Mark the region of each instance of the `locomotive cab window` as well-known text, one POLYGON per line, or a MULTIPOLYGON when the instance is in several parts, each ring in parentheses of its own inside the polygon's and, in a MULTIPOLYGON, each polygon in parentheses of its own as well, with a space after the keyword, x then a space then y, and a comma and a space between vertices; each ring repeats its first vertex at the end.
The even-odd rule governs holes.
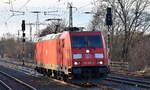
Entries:
POLYGON ((85 47, 90 47, 88 48, 93 47, 102 47, 102 39, 100 35, 88 35, 86 36, 73 36, 71 37, 72 43, 72 47, 78 48, 85 47))

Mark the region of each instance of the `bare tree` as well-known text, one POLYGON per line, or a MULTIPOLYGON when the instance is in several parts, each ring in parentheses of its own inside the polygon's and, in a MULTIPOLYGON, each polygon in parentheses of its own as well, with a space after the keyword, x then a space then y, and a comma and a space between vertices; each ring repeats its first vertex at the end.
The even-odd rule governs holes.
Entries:
MULTIPOLYGON (((117 40, 113 40, 112 44, 113 46, 111 47, 115 47, 115 45, 119 43, 121 46, 119 51, 121 54, 121 58, 125 60, 125 61, 128 60, 128 56, 129 49, 133 44, 136 32, 141 32, 143 34, 149 29, 150 25, 150 17, 148 12, 146 11, 149 5, 150 5, 150 1, 148 0, 115 0, 113 3, 113 0, 99 0, 98 6, 97 4, 96 7, 96 14, 94 15, 100 15, 96 17, 93 17, 92 25, 94 26, 91 27, 96 27, 96 28, 101 27, 105 30, 107 29, 102 27, 104 26, 105 22, 104 21, 105 14, 104 11, 107 11, 102 9, 103 8, 109 6, 113 7, 114 13, 115 13, 112 31, 111 33, 112 35, 112 39, 114 38, 117 40), (114 36, 115 34, 115 38, 114 36), (94 21, 94 24, 93 23, 94 21)), ((115 48, 112 48, 112 52, 113 52, 115 48)), ((102 29, 100 28, 101 31, 102 29)))
POLYGON ((149 56, 150 50, 150 46, 149 48, 150 42, 150 35, 146 35, 141 38, 143 39, 139 41, 141 42, 136 42, 136 46, 135 44, 134 46, 129 52, 129 53, 131 60, 131 64, 133 65, 130 65, 130 70, 135 71, 140 70, 146 67, 150 67, 150 60, 149 62, 150 58, 150 54, 149 56))
POLYGON ((47 34, 56 33, 62 32, 67 25, 65 21, 58 21, 60 22, 56 21, 52 21, 50 25, 49 23, 49 27, 48 25, 47 28, 43 29, 39 35, 39 37, 47 35, 47 34))
MULTIPOLYGON (((17 40, 17 37, 14 37, 16 36, 9 33, 8 33, 4 35, 3 36, 0 41, 0 48, 1 46, 0 51, 0 56, 2 57, 17 58, 22 58, 21 55, 22 57, 22 52, 21 54, 22 50, 22 42, 17 40)), ((25 58, 33 58, 34 56, 34 44, 35 43, 26 41, 25 46, 25 58)), ((20 39, 22 39, 21 37, 20 39)))

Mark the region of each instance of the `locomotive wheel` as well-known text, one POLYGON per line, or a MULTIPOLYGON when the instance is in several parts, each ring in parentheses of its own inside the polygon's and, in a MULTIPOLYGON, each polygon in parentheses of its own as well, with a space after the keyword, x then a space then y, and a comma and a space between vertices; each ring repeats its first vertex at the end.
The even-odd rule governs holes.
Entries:
POLYGON ((59 80, 60 80, 60 77, 57 73, 56 79, 59 80))
POLYGON ((61 80, 61 74, 58 70, 56 74, 56 79, 61 80))
POLYGON ((61 72, 60 79, 61 80, 63 81, 64 79, 64 74, 62 73, 61 72))
POLYGON ((63 77, 63 81, 68 82, 69 80, 68 81, 68 76, 64 74, 63 77))
POLYGON ((59 76, 59 80, 63 81, 63 77, 61 76, 59 76))

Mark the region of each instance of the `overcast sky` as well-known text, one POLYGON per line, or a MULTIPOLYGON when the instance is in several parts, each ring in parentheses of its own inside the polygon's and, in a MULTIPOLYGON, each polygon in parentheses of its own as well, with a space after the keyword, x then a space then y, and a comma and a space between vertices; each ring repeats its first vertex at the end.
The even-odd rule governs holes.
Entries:
MULTIPOLYGON (((87 15, 83 13, 86 11, 91 11, 93 7, 93 6, 92 2, 95 0, 0 0, 0 36, 4 33, 8 33, 9 32, 15 34, 17 34, 17 31, 21 29, 21 20, 25 19, 27 24, 28 23, 30 22, 35 23, 36 21, 36 14, 30 13, 33 11, 42 11, 40 12, 49 11, 54 11, 58 10, 59 11, 51 14, 55 14, 53 15, 44 15, 44 13, 39 14, 39 19, 41 23, 48 23, 44 20, 50 18, 65 18, 67 22, 68 20, 68 10, 67 6, 68 2, 72 3, 75 8, 74 7, 73 14, 73 22, 74 26, 79 26, 86 27, 91 19, 91 16, 93 15, 87 15), (25 15, 19 15, 11 17, 11 16, 13 13, 9 11, 12 10, 17 11, 21 11, 25 12, 25 15), (12 4, 9 4, 9 1, 12 1, 12 4)), ((28 35, 29 30, 29 26, 27 26, 26 34, 27 33, 28 35)), ((47 26, 40 26, 41 29, 47 26)), ((33 30, 35 30, 35 26, 33 26, 33 30)), ((19 13, 15 13, 15 15, 17 14, 21 14, 19 13)))

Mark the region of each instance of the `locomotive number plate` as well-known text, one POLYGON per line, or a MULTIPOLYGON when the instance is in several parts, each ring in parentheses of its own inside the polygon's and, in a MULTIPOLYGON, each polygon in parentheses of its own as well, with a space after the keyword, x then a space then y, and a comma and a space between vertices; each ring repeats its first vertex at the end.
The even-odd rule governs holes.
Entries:
POLYGON ((92 58, 92 55, 90 54, 85 54, 85 58, 90 59, 88 58, 92 58))

